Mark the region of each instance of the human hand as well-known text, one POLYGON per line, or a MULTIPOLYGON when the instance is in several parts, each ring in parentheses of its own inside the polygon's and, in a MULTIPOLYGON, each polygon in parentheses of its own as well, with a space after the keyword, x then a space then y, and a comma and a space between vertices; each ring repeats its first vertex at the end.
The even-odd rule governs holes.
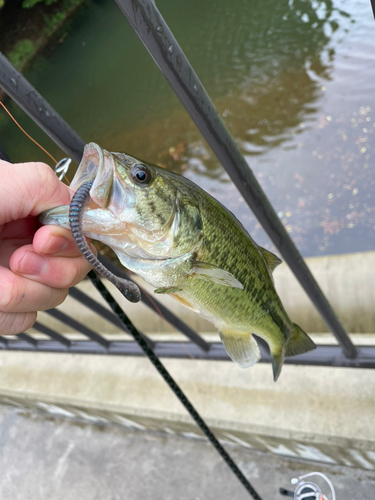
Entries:
POLYGON ((16 334, 26 330, 34 324, 38 311, 52 308, 62 303, 67 296, 69 287, 73 286, 83 279, 91 268, 78 249, 69 230, 53 226, 45 226, 38 229, 37 215, 43 211, 61 205, 70 204, 71 192, 67 186, 60 182, 50 167, 42 163, 33 163, 13 164, 0 160, 0 334, 16 334))

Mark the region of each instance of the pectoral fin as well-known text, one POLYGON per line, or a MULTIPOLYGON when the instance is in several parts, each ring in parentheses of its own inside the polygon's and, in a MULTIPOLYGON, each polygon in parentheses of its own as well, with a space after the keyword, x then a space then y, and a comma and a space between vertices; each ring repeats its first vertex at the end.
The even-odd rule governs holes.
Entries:
POLYGON ((219 331, 220 337, 230 358, 242 368, 246 368, 252 366, 258 362, 261 357, 258 345, 256 341, 251 333, 239 333, 226 330, 219 331))
POLYGON ((191 260, 193 266, 192 271, 189 273, 196 278, 206 281, 224 286, 242 289, 244 288, 243 286, 231 273, 211 264, 197 261, 191 260))

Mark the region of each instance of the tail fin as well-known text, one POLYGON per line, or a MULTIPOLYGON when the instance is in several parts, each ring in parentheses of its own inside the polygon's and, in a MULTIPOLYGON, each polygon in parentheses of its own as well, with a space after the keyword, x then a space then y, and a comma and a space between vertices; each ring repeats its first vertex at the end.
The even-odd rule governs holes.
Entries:
POLYGON ((271 351, 272 361, 273 374, 274 382, 276 382, 279 376, 284 362, 285 356, 284 349, 282 349, 279 353, 275 353, 271 351))
POLYGON ((315 349, 316 347, 314 343, 302 329, 297 325, 293 323, 293 327, 292 334, 286 346, 278 352, 271 352, 272 356, 272 362, 274 381, 277 381, 281 371, 285 358, 286 357, 292 356, 306 352, 315 349))
POLYGON ((316 348, 316 346, 312 340, 308 336, 299 326, 293 323, 294 329, 286 347, 285 354, 287 356, 293 356, 307 352, 316 348))

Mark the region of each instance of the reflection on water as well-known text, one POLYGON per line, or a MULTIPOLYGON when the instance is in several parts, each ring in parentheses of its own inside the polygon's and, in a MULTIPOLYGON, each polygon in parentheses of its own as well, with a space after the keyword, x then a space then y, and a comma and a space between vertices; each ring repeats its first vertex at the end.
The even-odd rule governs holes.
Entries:
MULTIPOLYGON (((220 113, 294 240, 305 256, 373 249, 375 229, 375 177, 373 164, 375 89, 375 55, 371 6, 367 0, 314 0, 215 2, 159 0, 158 5, 220 113)), ((35 60, 25 75, 86 141, 96 141, 108 150, 122 150, 180 172, 201 185, 234 212, 260 244, 271 247, 266 236, 130 27, 121 16, 115 3, 109 0, 90 0, 66 29, 69 34, 60 33, 53 44, 35 60)), ((15 130, 7 117, 0 115, 0 141, 14 161, 45 158, 15 130)), ((54 154, 62 155, 22 113, 15 112, 22 124, 54 154)))

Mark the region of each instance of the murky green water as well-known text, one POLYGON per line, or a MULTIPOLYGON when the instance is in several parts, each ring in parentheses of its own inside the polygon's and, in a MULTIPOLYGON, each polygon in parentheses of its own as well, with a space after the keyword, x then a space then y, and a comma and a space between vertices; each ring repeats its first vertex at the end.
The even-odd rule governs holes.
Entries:
MULTIPOLYGON (((159 0, 157 4, 200 78, 298 247, 305 256, 373 250, 375 241, 375 25, 369 0, 285 0, 241 1, 159 0)), ((219 199, 244 223, 258 243, 271 247, 268 239, 140 42, 112 0, 91 0, 26 71, 26 77, 86 142, 95 141, 108 150, 122 150, 183 173, 219 199)), ((0 113, 0 143, 15 161, 47 160, 13 125, 5 114, 0 113)), ((60 159, 63 155, 14 105, 11 110, 30 133, 60 159)))

